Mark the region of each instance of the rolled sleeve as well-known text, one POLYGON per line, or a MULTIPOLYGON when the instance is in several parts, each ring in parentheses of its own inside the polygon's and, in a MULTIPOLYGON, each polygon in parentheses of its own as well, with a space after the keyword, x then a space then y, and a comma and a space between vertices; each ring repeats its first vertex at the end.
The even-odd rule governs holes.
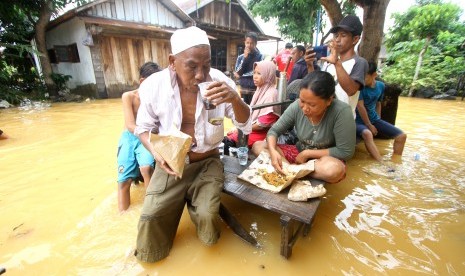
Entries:
POLYGON ((145 132, 151 132, 158 133, 158 117, 155 115, 153 103, 155 102, 151 97, 150 88, 151 88, 149 79, 146 79, 139 88, 140 105, 138 111, 136 121, 136 125, 134 133, 137 136, 145 132))
POLYGON ((354 155, 356 142, 356 131, 355 122, 352 117, 352 112, 349 106, 347 106, 337 115, 336 122, 334 127, 334 131, 335 139, 336 146, 329 149, 330 156, 347 161, 354 155))

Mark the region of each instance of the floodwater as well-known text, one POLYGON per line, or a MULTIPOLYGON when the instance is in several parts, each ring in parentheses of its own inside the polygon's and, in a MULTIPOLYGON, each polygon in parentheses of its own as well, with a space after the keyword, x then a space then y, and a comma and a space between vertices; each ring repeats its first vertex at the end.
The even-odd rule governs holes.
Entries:
MULTIPOLYGON (((396 125, 409 134, 403 157, 390 161, 395 173, 375 164, 369 157, 362 143, 358 144, 355 157, 349 161, 347 178, 341 183, 328 186, 309 235, 298 238, 289 261, 280 256, 280 229, 279 216, 259 207, 250 205, 225 195, 224 202, 244 225, 260 242, 262 248, 254 248, 237 237, 222 223, 222 235, 217 245, 208 248, 196 238, 195 229, 186 211, 183 215, 172 250, 168 258, 156 264, 139 263, 133 255, 139 214, 141 209, 144 191, 141 185, 131 187, 132 204, 128 211, 121 214, 117 211, 116 150, 123 123, 121 100, 101 100, 78 103, 55 103, 50 106, 38 104, 22 108, 0 110, 0 126, 12 139, 0 140, 0 268, 6 268, 6 275, 307 275, 465 275, 465 108, 465 102, 400 98, 396 125)), ((386 159, 390 159, 392 145, 390 140, 378 140, 377 144, 386 159)))

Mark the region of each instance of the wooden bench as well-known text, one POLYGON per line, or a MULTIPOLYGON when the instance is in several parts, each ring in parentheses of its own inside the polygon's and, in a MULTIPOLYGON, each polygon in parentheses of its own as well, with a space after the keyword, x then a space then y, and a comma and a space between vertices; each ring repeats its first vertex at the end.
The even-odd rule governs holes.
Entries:
MULTIPOLYGON (((237 158, 225 156, 223 158, 225 178, 223 192, 234 197, 269 210, 276 213, 280 214, 281 234, 281 241, 280 252, 286 259, 290 257, 292 253, 292 248, 301 233, 305 236, 308 234, 314 217, 322 199, 314 198, 304 202, 295 202, 287 199, 288 188, 281 192, 276 194, 266 190, 261 189, 254 185, 237 178, 237 177, 250 163, 245 166, 240 165, 237 158)), ((220 205, 220 215, 229 227, 240 237, 247 242, 255 246, 259 246, 257 240, 249 234, 223 204, 220 205)), ((319 180, 311 179, 312 185, 324 184, 324 182, 319 180)))

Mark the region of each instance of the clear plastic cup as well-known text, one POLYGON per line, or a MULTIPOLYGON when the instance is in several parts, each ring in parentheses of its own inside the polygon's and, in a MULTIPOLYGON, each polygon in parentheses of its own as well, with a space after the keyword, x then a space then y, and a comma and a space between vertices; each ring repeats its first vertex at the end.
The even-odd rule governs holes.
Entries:
POLYGON ((247 164, 248 160, 248 147, 241 147, 237 148, 237 156, 239 160, 240 165, 244 166, 245 165, 247 164))
POLYGON ((222 159, 224 155, 224 143, 221 143, 218 148, 219 150, 220 155, 220 159, 222 159))
POLYGON ((206 110, 208 110, 215 109, 216 107, 213 103, 206 98, 205 99, 205 95, 207 88, 212 82, 203 82, 198 84, 199 90, 201 94, 203 103, 206 110))

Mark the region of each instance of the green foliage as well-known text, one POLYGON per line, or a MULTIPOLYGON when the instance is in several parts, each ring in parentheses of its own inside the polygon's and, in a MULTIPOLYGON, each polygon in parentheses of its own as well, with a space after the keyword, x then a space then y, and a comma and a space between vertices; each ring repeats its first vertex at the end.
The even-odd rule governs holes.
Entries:
POLYGON ((33 67, 30 67, 27 72, 19 71, 18 68, 10 65, 5 61, 0 61, 0 100, 5 100, 12 104, 18 105, 25 97, 36 99, 43 99, 46 92, 46 89, 41 79, 33 67))
POLYGON ((248 7, 254 16, 258 15, 266 21, 276 17, 278 21, 278 31, 284 36, 289 38, 298 43, 311 43, 313 39, 313 29, 316 24, 317 11, 320 7, 318 0, 250 0, 248 3, 248 7))
MULTIPOLYGON (((321 5, 319 0, 248 0, 248 8, 254 16, 259 16, 266 21, 273 19, 277 19, 278 30, 282 36, 291 40, 295 43, 307 44, 313 42, 313 34, 317 25, 317 11, 320 10, 322 19, 325 13, 325 12, 321 5)), ((343 0, 338 2, 341 6, 344 15, 355 13, 355 6, 354 1, 347 0, 343 0)), ((321 23, 319 32, 323 32, 325 26, 321 23)))
POLYGON ((56 85, 58 90, 62 90, 66 89, 66 83, 73 77, 69 75, 68 75, 53 73, 51 76, 51 77, 56 85))
MULTIPOLYGON (((0 5, 0 46, 5 48, 3 52, 0 56, 0 99, 4 99, 13 104, 18 104, 24 97, 28 97, 32 99, 43 99, 47 91, 44 84, 43 78, 38 75, 32 62, 32 53, 40 54, 33 49, 30 43, 35 33, 35 26, 40 15, 41 7, 47 5, 53 10, 55 15, 70 3, 83 4, 88 0, 16 0, 11 1, 7 4, 0 5)), ((57 85, 62 88, 69 78, 63 76, 55 76, 55 80, 58 81, 57 85)))
POLYGON ((413 6, 404 14, 394 14, 395 23, 389 34, 386 42, 388 55, 387 63, 383 70, 383 77, 386 81, 399 84, 406 92, 411 85, 415 88, 424 87, 434 87, 436 91, 442 91, 455 86, 459 74, 465 72, 465 49, 461 46, 465 40, 465 31, 464 22, 459 22, 460 7, 450 4, 428 3, 422 6, 413 6), (422 66, 417 80, 412 83, 419 54, 424 47, 427 37, 431 37, 431 43, 423 57, 422 66))

